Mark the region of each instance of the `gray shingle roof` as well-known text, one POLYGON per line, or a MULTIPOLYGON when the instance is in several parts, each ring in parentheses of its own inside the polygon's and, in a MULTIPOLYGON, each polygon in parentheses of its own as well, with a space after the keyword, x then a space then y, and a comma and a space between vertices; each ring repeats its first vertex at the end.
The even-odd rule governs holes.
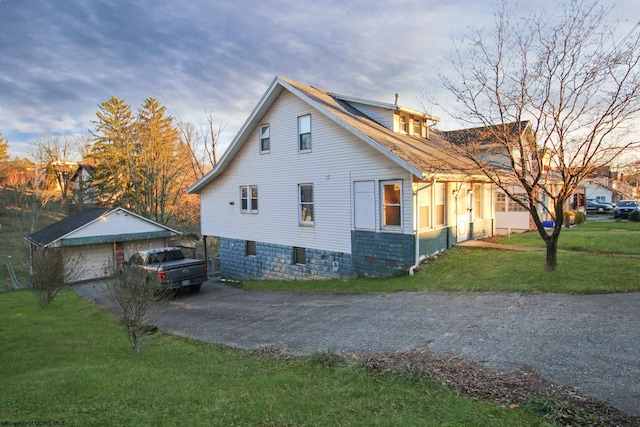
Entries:
POLYGON ((439 132, 431 131, 428 138, 416 137, 395 132, 381 125, 352 106, 325 90, 306 85, 286 78, 280 78, 284 81, 325 109, 329 113, 375 144, 379 145, 382 149, 393 155, 413 168, 424 176, 439 174, 465 174, 474 169, 473 165, 466 159, 456 156, 448 141, 443 138, 439 132))

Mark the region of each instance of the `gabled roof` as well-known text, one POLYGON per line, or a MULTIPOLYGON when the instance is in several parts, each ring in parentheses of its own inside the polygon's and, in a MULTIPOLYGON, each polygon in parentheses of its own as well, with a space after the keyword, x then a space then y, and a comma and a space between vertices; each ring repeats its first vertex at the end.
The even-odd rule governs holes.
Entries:
POLYGON ((503 124, 471 128, 449 131, 443 131, 442 136, 452 143, 458 145, 478 144, 483 147, 487 148, 503 146, 509 144, 522 137, 525 136, 529 142, 535 142, 529 121, 521 121, 503 124), (504 141, 505 137, 509 140, 504 141))
MULTIPOLYGON (((216 167, 188 189, 188 193, 198 193, 210 182, 224 172, 284 89, 290 92, 385 156, 417 177, 422 178, 439 174, 444 175, 461 175, 473 170, 473 166, 464 159, 454 158, 448 142, 435 131, 431 131, 428 139, 397 133, 381 125, 353 106, 348 101, 383 106, 383 104, 334 94, 325 90, 280 77, 276 77, 236 136, 216 167)), ((427 115, 421 115, 432 120, 438 119, 427 115)))
POLYGON ((180 234, 182 233, 121 208, 91 207, 71 215, 45 228, 25 237, 26 240, 33 244, 44 247, 50 246, 77 231, 88 226, 113 213, 124 213, 153 224, 173 234, 180 234))

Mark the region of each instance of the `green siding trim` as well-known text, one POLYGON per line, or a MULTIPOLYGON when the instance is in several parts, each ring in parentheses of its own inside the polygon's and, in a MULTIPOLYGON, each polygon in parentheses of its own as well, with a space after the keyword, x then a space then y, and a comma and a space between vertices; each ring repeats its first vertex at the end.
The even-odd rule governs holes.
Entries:
POLYGON ((112 235, 91 236, 87 237, 63 239, 62 242, 62 246, 78 246, 92 244, 120 242, 158 238, 164 238, 173 236, 176 234, 168 230, 140 233, 132 233, 112 235))

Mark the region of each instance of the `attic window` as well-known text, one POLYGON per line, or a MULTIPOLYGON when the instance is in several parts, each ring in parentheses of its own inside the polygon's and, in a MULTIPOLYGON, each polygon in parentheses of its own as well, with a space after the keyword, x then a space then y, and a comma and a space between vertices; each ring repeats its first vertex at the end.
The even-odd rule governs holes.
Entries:
POLYGON ((299 151, 307 151, 311 150, 311 117, 312 116, 308 115, 298 117, 298 131, 299 151))
POLYGON ((270 151, 270 127, 269 125, 265 125, 260 127, 260 151, 261 153, 270 151))

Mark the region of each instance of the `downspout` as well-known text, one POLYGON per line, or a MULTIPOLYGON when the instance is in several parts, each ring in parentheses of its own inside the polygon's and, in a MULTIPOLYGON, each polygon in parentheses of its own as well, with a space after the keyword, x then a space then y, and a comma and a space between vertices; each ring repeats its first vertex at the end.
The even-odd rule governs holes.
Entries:
POLYGON ((420 238, 419 234, 420 226, 419 220, 420 216, 418 201, 419 203, 419 192, 427 188, 434 186, 435 182, 435 177, 431 183, 423 187, 419 188, 413 193, 415 202, 414 201, 415 210, 415 255, 414 253, 415 264, 409 268, 409 275, 414 275, 416 270, 419 266, 427 257, 426 255, 420 256, 420 238))

